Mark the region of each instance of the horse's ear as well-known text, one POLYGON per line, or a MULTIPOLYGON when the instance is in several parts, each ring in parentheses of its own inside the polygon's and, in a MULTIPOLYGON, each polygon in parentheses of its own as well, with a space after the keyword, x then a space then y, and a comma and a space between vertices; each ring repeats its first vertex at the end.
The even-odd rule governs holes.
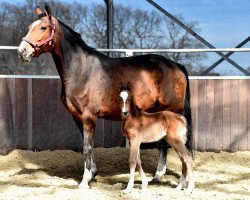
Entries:
POLYGON ((122 90, 122 83, 120 81, 119 85, 119 89, 118 87, 120 93, 122 90))
POLYGON ((38 6, 37 5, 36 12, 37 16, 40 17, 43 13, 42 9, 38 6))
POLYGON ((45 14, 50 20, 51 18, 51 10, 48 4, 45 2, 45 14))
POLYGON ((131 90, 131 83, 129 81, 127 84, 127 88, 130 92, 131 90))

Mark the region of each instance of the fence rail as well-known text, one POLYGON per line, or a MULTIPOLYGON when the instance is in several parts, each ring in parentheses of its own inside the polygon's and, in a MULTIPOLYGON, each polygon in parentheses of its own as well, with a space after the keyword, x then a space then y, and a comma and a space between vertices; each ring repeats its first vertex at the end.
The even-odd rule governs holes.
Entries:
MULTIPOLYGON (((129 54, 134 53, 174 53, 190 53, 207 52, 250 52, 250 48, 225 48, 207 49, 103 49, 97 48, 98 51, 105 52, 124 52, 129 54)), ((18 46, 0 46, 0 50, 17 50, 18 48, 18 46)))
MULTIPOLYGON (((237 48, 239 46, 236 46, 236 48, 213 48, 209 49, 210 48, 200 49, 96 49, 101 52, 114 53, 125 53, 126 57, 135 55, 133 54, 136 53, 199 53, 214 52, 220 55, 221 55, 222 58, 216 62, 211 66, 201 73, 199 74, 202 76, 206 75, 223 61, 225 60, 229 62, 231 64, 237 69, 247 76, 250 76, 250 73, 245 69, 240 66, 229 58, 233 53, 238 52, 250 52, 250 48, 237 48), (220 52, 229 52, 225 55, 220 52)), ((15 50, 19 48, 16 46, 0 46, 0 50, 15 50)))
MULTIPOLYGON (((15 148, 35 150, 53 149, 70 149, 78 151, 82 150, 82 137, 72 119, 70 115, 63 106, 60 100, 61 84, 58 76, 22 75, 0 75, 0 153, 5 153, 10 151, 15 148)), ((250 76, 239 76, 235 77, 229 76, 199 76, 197 77, 189 77, 190 81, 192 114, 193 118, 195 142, 195 149, 199 150, 224 151, 250 150, 250 117, 250 76)), ((120 132, 121 128, 121 122, 117 122, 99 119, 97 123, 95 138, 95 146, 107 147, 120 146, 125 146, 125 140, 120 132)), ((125 52, 127 56, 131 56, 137 52, 157 53, 170 52, 180 52, 184 53, 191 52, 250 52, 250 48, 226 48, 222 49, 96 49, 103 52, 125 52)), ((13 46, 0 46, 0 50, 5 49, 15 50, 19 47, 13 46)))
MULTIPOLYGON (((8 76, 0 76, 0 153, 6 153, 16 148, 33 150, 56 149, 69 149, 81 151, 82 147, 82 137, 70 115, 63 106, 60 100, 61 84, 58 77, 49 78, 34 76, 36 78, 19 76, 12 77, 8 76)), ((190 77, 191 101, 195 141, 195 149, 203 151, 227 151, 250 150, 250 81, 249 77, 244 77, 220 79, 216 77, 208 79, 204 79, 204 77, 190 77)), ((125 141, 121 133, 121 122, 98 119, 95 137, 95 146, 103 147, 124 146, 125 141)))

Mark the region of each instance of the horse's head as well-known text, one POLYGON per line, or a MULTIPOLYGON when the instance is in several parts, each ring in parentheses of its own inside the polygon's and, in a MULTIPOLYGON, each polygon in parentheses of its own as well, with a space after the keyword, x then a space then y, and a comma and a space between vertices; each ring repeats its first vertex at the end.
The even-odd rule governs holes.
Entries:
POLYGON ((126 118, 130 113, 131 105, 132 98, 130 90, 130 86, 128 83, 125 87, 124 84, 122 84, 119 89, 120 90, 119 99, 120 103, 121 113, 122 118, 126 118))
POLYGON ((29 29, 27 35, 23 38, 21 43, 20 44, 18 49, 18 53, 22 61, 26 62, 30 61, 31 57, 31 56, 36 57, 37 57, 42 53, 51 51, 54 45, 54 41, 55 27, 56 19, 51 15, 51 11, 49 6, 45 3, 45 12, 43 12, 41 8, 38 6, 36 10, 36 14, 38 15, 38 20, 33 22, 29 27, 29 29))

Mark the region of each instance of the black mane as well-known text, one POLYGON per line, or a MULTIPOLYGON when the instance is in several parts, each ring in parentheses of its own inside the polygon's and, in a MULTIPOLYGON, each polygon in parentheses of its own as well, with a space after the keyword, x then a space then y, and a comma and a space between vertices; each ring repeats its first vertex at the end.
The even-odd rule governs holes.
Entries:
POLYGON ((62 22, 58 20, 64 32, 64 36, 67 41, 69 41, 69 42, 74 49, 76 49, 76 45, 80 46, 83 50, 88 52, 89 54, 98 53, 100 53, 93 48, 87 45, 82 39, 81 35, 73 30, 68 26, 66 25, 62 22))

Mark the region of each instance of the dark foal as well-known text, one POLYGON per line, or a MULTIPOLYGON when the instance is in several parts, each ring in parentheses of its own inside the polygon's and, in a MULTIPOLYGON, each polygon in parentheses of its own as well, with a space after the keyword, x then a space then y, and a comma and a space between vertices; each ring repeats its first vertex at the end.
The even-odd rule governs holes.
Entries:
POLYGON ((182 173, 179 185, 178 184, 177 189, 181 189, 187 187, 188 192, 191 192, 194 188, 194 182, 192 168, 193 161, 191 153, 187 149, 185 145, 186 139, 187 127, 186 119, 181 115, 168 111, 164 111, 153 113, 149 113, 139 110, 134 104, 129 90, 125 89, 120 91, 120 98, 121 114, 123 122, 123 133, 125 137, 129 140, 131 148, 130 151, 129 166, 130 164, 130 178, 127 186, 123 193, 129 193, 134 185, 134 177, 136 166, 140 174, 142 181, 142 190, 145 190, 147 188, 148 182, 144 172, 141 165, 140 154, 140 144, 143 143, 155 142, 163 138, 172 146, 179 156, 182 163, 182 173))

